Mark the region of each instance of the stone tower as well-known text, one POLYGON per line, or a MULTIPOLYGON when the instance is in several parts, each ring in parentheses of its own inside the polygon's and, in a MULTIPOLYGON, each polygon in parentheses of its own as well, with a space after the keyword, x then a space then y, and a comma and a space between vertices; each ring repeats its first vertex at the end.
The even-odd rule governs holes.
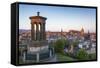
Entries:
POLYGON ((37 41, 46 40, 46 36, 45 33, 46 35, 45 30, 45 26, 46 20, 47 18, 40 16, 40 12, 37 12, 37 16, 32 16, 30 17, 31 21, 31 40, 33 41, 37 41))

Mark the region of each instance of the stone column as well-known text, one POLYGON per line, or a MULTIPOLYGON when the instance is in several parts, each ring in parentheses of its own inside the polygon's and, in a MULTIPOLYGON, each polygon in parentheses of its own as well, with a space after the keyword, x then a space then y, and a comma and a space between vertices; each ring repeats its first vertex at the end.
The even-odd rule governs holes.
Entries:
POLYGON ((45 29, 45 23, 43 23, 43 40, 46 40, 46 36, 45 29))
POLYGON ((40 40, 43 40, 43 23, 40 23, 40 40))
POLYGON ((40 41, 41 39, 41 22, 40 24, 40 41))
POLYGON ((39 27, 38 39, 40 42, 40 23, 39 24, 38 23, 39 27))
POLYGON ((35 40, 35 34, 34 23, 31 23, 31 39, 34 40, 35 40))
POLYGON ((39 24, 36 24, 36 40, 39 40, 39 24))

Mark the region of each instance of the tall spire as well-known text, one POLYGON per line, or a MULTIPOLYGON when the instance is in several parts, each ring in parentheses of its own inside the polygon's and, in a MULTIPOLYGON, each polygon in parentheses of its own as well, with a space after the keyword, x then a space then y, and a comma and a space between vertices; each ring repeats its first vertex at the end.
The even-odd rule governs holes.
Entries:
POLYGON ((61 27, 61 32, 62 34, 63 30, 61 27))
POLYGON ((63 29, 61 27, 61 39, 63 34, 63 29))
POLYGON ((88 34, 90 34, 90 33, 88 29, 88 34))
POLYGON ((84 32, 83 26, 81 30, 82 31, 84 32))

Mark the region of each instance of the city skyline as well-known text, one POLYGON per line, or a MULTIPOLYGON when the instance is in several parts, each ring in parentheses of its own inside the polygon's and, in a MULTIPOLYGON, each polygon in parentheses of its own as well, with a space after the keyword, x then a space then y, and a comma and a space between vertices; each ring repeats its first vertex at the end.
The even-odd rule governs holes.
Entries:
POLYGON ((78 30, 79 31, 83 28, 85 32, 88 32, 88 30, 91 32, 96 32, 96 9, 90 8, 84 8, 68 7, 63 7, 49 6, 33 5, 28 5, 20 4, 19 7, 19 29, 24 29, 28 30, 26 29, 30 30, 31 28, 30 20, 29 17, 32 16, 36 16, 38 11, 40 12, 40 16, 46 17, 47 18, 46 25, 46 31, 61 31, 61 29, 64 31, 74 30, 78 30))

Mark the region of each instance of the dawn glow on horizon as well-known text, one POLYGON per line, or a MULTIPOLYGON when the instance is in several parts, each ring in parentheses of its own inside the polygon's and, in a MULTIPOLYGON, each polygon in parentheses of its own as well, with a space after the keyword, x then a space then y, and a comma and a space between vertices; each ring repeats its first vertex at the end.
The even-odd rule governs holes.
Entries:
POLYGON ((94 8, 83 8, 79 7, 81 8, 77 7, 65 7, 55 6, 51 6, 35 5, 28 5, 20 4, 19 7, 19 29, 31 29, 31 22, 29 18, 31 16, 37 16, 37 12, 39 11, 40 12, 40 16, 46 17, 47 18, 46 23, 46 31, 61 31, 61 28, 63 31, 76 30, 81 30, 83 28, 85 32, 88 32, 88 30, 91 32, 96 32, 96 9, 94 8))

